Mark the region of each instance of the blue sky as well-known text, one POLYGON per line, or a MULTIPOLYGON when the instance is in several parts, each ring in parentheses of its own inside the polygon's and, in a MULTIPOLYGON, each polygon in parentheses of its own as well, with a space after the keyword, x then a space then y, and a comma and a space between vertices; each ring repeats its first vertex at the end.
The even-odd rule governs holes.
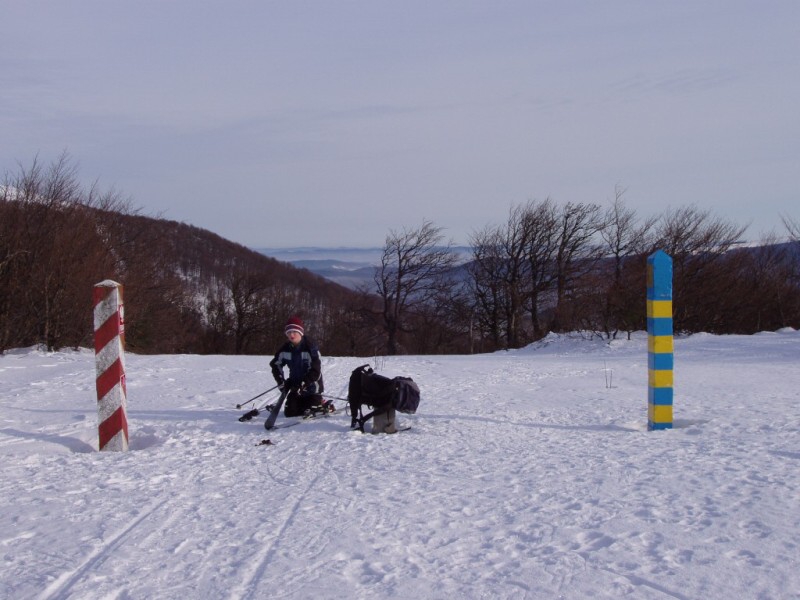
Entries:
POLYGON ((423 1, 302 1, 76 0, 72 1, 0 0, 3 34, 0 38, 0 169, 11 173, 37 156, 48 163, 67 150, 87 183, 118 190, 146 213, 193 224, 249 246, 380 246, 389 230, 435 221, 455 243, 467 243, 470 232, 505 220, 510 205, 549 197, 558 202, 610 202, 618 185, 626 189, 625 200, 644 217, 690 203, 749 227, 749 239, 780 226, 780 214, 799 217, 800 129, 800 3, 793 1, 529 1, 525 2, 423 1))

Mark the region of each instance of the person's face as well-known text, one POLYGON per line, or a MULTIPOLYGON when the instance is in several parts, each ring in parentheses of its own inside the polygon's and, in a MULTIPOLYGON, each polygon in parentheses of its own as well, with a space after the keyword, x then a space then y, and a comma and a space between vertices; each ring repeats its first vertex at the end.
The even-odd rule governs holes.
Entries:
POLYGON ((286 332, 286 336, 290 342, 294 345, 298 345, 302 338, 302 336, 299 332, 295 331, 291 331, 287 333, 286 332))

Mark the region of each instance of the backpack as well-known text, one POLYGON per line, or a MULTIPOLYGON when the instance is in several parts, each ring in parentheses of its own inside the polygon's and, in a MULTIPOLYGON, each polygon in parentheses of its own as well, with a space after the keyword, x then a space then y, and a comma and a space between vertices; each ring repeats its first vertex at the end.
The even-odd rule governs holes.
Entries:
POLYGON ((364 432, 364 424, 373 416, 385 413, 391 409, 408 414, 414 414, 418 407, 420 399, 420 390, 416 383, 409 377, 399 377, 389 378, 374 372, 368 363, 357 368, 351 373, 348 389, 348 402, 350 407, 351 421, 351 428, 364 432), (364 416, 362 406, 372 407, 372 411, 364 416))

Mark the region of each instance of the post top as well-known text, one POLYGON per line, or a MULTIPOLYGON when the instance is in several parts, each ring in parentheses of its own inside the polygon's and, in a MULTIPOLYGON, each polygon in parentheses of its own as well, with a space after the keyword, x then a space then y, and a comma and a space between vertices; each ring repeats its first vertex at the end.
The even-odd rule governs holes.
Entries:
POLYGON ((663 250, 659 249, 650 255, 647 260, 650 263, 667 264, 672 262, 672 258, 663 250))
POLYGON ((109 279, 104 280, 104 281, 98 283, 93 287, 119 287, 121 284, 109 279))

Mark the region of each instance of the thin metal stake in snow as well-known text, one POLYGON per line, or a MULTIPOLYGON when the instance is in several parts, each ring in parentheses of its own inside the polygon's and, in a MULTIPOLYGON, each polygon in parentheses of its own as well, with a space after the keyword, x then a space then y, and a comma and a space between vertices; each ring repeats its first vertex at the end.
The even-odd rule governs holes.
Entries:
POLYGON ((604 363, 605 385, 606 389, 611 389, 613 386, 613 369, 609 369, 605 360, 604 363))
POLYGON ((124 316, 121 285, 111 280, 106 280, 95 285, 93 293, 94 315, 94 331, 99 444, 99 451, 128 451, 128 426, 126 410, 126 396, 124 350, 124 316))

